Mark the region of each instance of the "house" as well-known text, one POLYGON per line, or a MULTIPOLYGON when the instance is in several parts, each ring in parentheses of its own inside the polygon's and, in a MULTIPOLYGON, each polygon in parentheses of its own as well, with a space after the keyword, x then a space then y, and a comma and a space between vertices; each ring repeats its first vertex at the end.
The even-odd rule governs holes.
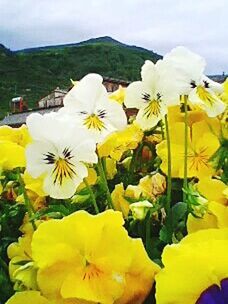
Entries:
POLYGON ((48 108, 56 106, 62 106, 63 104, 63 99, 67 92, 67 90, 63 90, 58 87, 54 90, 48 95, 44 97, 38 101, 38 107, 41 108, 48 108))
MULTIPOLYGON (((21 99, 18 99, 20 105, 14 105, 13 99, 11 102, 11 109, 12 113, 8 114, 1 122, 0 120, 0 126, 4 125, 8 125, 12 127, 18 127, 25 123, 28 116, 32 113, 38 113, 43 114, 58 111, 63 105, 63 101, 64 97, 69 90, 63 90, 58 87, 51 92, 51 93, 44 97, 40 99, 37 103, 37 108, 30 110, 25 110, 25 106, 24 108, 21 99)), ((127 81, 104 77, 104 81, 103 83, 109 93, 110 93, 118 89, 120 84, 122 87, 126 87, 130 84, 127 81)))

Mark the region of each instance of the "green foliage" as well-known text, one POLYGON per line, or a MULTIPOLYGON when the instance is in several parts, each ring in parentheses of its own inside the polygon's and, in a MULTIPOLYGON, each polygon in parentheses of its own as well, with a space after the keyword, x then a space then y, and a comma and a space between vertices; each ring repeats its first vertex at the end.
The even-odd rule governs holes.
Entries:
POLYGON ((3 304, 13 293, 13 288, 9 278, 8 271, 8 267, 7 248, 9 244, 16 241, 21 234, 19 227, 21 226, 25 213, 25 205, 14 204, 11 202, 1 200, 0 203, 0 304, 3 304))
POLYGON ((140 69, 145 60, 149 59, 155 62, 162 57, 150 51, 137 49, 124 46, 113 43, 101 43, 101 42, 72 47, 59 47, 28 52, 19 52, 15 53, 4 50, 0 53, 0 117, 5 115, 9 108, 9 103, 12 98, 16 96, 23 96, 31 108, 35 107, 37 101, 58 86, 62 88, 69 88, 71 84, 70 79, 78 80, 88 73, 93 72, 99 73, 104 76, 132 81, 140 78, 140 69))

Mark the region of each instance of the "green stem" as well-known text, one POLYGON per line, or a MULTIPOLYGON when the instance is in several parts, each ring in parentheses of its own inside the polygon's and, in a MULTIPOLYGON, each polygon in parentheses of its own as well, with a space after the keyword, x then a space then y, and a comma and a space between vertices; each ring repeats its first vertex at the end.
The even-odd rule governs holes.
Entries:
POLYGON ((145 239, 146 250, 150 258, 151 254, 151 227, 150 218, 150 214, 147 214, 146 219, 146 236, 145 234, 146 241, 145 239))
POLYGON ((137 164, 138 157, 142 150, 144 145, 143 141, 142 144, 141 142, 135 150, 134 150, 130 164, 129 169, 129 176, 132 177, 132 176, 135 172, 135 171, 137 164))
POLYGON ((114 207, 112 201, 111 195, 109 189, 106 176, 103 166, 102 161, 98 155, 98 162, 97 166, 98 170, 100 176, 105 190, 108 204, 108 206, 110 209, 114 209, 114 207))
POLYGON ((165 115, 165 120, 166 134, 167 144, 168 162, 168 167, 167 184, 167 196, 166 209, 167 215, 169 215, 171 207, 171 198, 172 184, 171 167, 171 161, 172 163, 171 156, 171 145, 169 129, 168 120, 167 115, 165 115))
POLYGON ((166 139, 165 138, 164 130, 163 125, 163 123, 161 123, 160 126, 161 130, 162 140, 166 139))
POLYGON ((99 213, 99 209, 97 205, 95 196, 92 190, 92 189, 86 179, 87 178, 84 178, 84 182, 89 192, 90 196, 91 199, 96 213, 97 214, 99 213))
POLYGON ((33 218, 33 216, 35 212, 35 211, 27 195, 24 182, 21 176, 21 174, 22 173, 18 172, 18 178, 22 191, 22 192, 24 199, 25 205, 28 213, 29 219, 31 222, 32 226, 34 230, 34 232, 37 228, 37 227, 33 218))
MULTIPOLYGON (((183 186, 184 190, 187 190, 187 184, 188 186, 187 179, 187 165, 188 158, 187 160, 188 150, 188 113, 187 109, 188 111, 187 105, 188 107, 187 101, 188 103, 188 96, 186 95, 184 95, 184 122, 185 126, 184 135, 185 136, 184 141, 184 175, 183 186)), ((183 201, 186 202, 187 196, 185 191, 183 191, 183 201)))

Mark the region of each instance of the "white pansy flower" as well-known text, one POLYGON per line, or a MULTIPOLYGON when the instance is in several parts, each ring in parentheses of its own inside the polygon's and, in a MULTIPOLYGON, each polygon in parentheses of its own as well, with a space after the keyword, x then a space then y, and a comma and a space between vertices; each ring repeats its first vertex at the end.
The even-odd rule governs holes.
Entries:
POLYGON ((96 74, 88 74, 73 87, 66 95, 64 99, 64 107, 58 112, 70 114, 75 119, 75 123, 77 123, 90 133, 93 137, 98 142, 102 141, 106 136, 112 132, 125 128, 127 124, 127 118, 125 113, 121 105, 116 102, 111 101, 105 88, 102 83, 103 79, 100 75, 96 74))
POLYGON ((171 76, 167 70, 167 76, 173 84, 173 86, 177 91, 181 95, 188 95, 191 103, 197 105, 206 112, 209 117, 214 117, 220 114, 225 110, 226 106, 218 96, 218 94, 222 93, 223 89, 222 85, 219 84, 211 80, 203 74, 206 66, 206 62, 203 58, 184 47, 177 47, 171 51, 171 52, 164 56, 164 62, 165 62, 172 67, 172 74, 171 76))
POLYGON ((44 176, 44 191, 52 197, 54 198, 61 199, 69 198, 74 195, 76 188, 88 174, 88 171, 85 163, 97 163, 97 156, 95 152, 96 146, 95 142, 88 135, 84 130, 79 128, 71 121, 63 116, 61 117, 57 114, 47 114, 43 116, 37 113, 38 114, 31 114, 27 119, 27 123, 28 129, 33 140, 33 142, 26 147, 27 170, 32 177, 36 178, 42 175, 44 176))
POLYGON ((172 89, 167 81, 164 81, 165 77, 164 76, 167 68, 161 60, 160 60, 155 64, 147 59, 142 67, 141 74, 142 81, 137 81, 130 84, 126 90, 126 97, 124 102, 127 108, 135 108, 140 109, 136 117, 136 120, 140 126, 144 130, 150 129, 155 126, 156 126, 159 121, 164 118, 167 113, 167 105, 174 105, 179 103, 178 95, 172 89))

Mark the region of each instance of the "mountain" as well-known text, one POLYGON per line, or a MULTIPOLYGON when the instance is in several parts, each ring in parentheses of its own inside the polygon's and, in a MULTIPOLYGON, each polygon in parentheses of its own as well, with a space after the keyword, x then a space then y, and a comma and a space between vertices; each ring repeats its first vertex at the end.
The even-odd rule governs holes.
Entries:
POLYGON ((8 49, 2 44, 0 44, 0 56, 3 56, 11 54, 11 51, 8 49))
MULTIPOLYGON (((36 47, 23 49, 15 51, 17 53, 28 53, 33 52, 31 53, 37 52, 51 50, 56 49, 54 50, 65 48, 77 47, 94 44, 99 44, 97 43, 116 45, 120 46, 134 50, 144 51, 148 52, 148 51, 147 49, 133 45, 128 45, 112 38, 113 37, 107 36, 102 36, 104 37, 93 38, 83 41, 76 43, 64 44, 56 45, 52 45, 40 47, 36 47)), ((149 52, 153 52, 151 53, 156 54, 152 51, 150 51, 149 52)))
POLYGON ((140 69, 146 59, 148 59, 154 62, 163 57, 154 52, 140 47, 127 45, 107 36, 104 37, 94 38, 77 43, 32 48, 14 51, 10 51, 4 46, 0 44, 0 117, 4 116, 9 109, 9 103, 12 98, 16 96, 24 96, 31 108, 35 107, 38 100, 49 93, 58 86, 61 88, 67 88, 71 85, 70 79, 78 80, 88 73, 92 72, 101 74, 102 76, 116 78, 131 81, 136 80, 140 78, 140 69))

